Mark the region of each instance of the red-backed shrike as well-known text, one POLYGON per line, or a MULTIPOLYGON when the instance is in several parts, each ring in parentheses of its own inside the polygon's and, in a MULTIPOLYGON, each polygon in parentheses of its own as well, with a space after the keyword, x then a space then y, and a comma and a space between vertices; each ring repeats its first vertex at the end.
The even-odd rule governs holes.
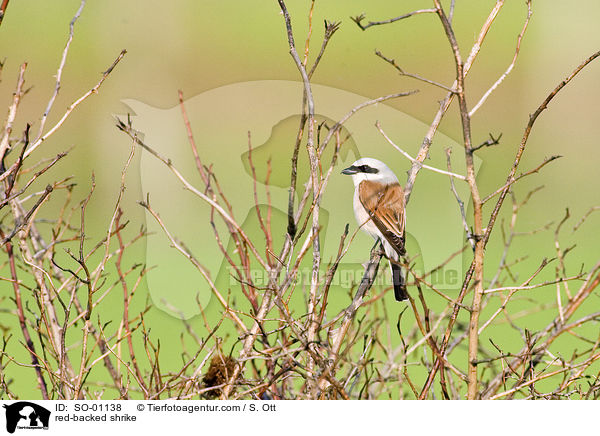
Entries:
POLYGON ((381 161, 371 158, 361 158, 342 171, 342 174, 351 175, 355 186, 353 203, 356 220, 361 229, 383 244, 386 255, 390 261, 395 298, 398 302, 408 299, 404 276, 400 267, 396 262, 405 254, 404 244, 405 214, 404 192, 396 176, 390 168, 381 161))

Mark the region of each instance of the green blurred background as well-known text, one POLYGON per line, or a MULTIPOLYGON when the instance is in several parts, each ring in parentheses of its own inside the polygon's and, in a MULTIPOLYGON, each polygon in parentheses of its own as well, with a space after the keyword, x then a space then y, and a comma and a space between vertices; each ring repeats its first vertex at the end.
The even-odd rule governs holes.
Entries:
MULTIPOLYGON (((75 28, 75 36, 63 76, 63 84, 48 126, 53 124, 66 106, 94 85, 123 47, 129 52, 100 90, 74 113, 61 130, 36 153, 41 159, 76 145, 69 158, 60 163, 49 178, 73 174, 77 183, 76 199, 86 195, 94 171, 98 187, 88 209, 90 239, 99 239, 105 233, 120 182, 120 173, 130 150, 130 140, 114 127, 113 114, 124 114, 132 109, 122 101, 135 100, 162 111, 177 107, 179 88, 188 99, 222 86, 257 80, 298 80, 298 73, 288 53, 283 20, 276 1, 246 2, 181 1, 177 2, 89 0, 75 28)), ((392 5, 385 1, 316 1, 310 60, 314 58, 322 40, 324 19, 342 22, 314 76, 312 82, 369 98, 417 88, 420 94, 386 103, 392 108, 428 125, 444 92, 399 75, 373 53, 376 48, 395 60, 408 72, 419 74, 450 86, 455 71, 450 49, 437 18, 426 14, 363 32, 348 17, 366 13, 367 20, 382 20, 431 5, 425 1, 406 1, 392 5)), ((574 236, 571 227, 591 206, 600 204, 598 165, 600 161, 598 106, 600 99, 600 65, 591 65, 553 101, 538 121, 521 164, 522 171, 536 167, 545 157, 558 154, 564 157, 527 179, 515 190, 519 199, 536 186, 545 185, 518 217, 517 230, 526 232, 552 221, 559 222, 568 207, 573 217, 563 234, 563 246, 578 245, 566 262, 571 271, 589 268, 598 260, 600 214, 591 217, 574 236)), ((600 32, 597 27, 600 5, 596 0, 583 0, 569 5, 559 2, 536 2, 516 68, 472 119, 474 143, 485 141, 489 133, 502 134, 501 145, 479 151, 482 165, 477 178, 485 195, 503 183, 529 116, 553 87, 579 63, 600 47, 600 32)), ((15 131, 23 128, 26 122, 38 122, 54 87, 54 77, 68 32, 68 24, 80 3, 76 0, 11 2, 0 30, 0 52, 4 62, 0 98, 8 106, 21 62, 28 62, 26 84, 33 87, 23 101, 15 131)), ((508 0, 491 30, 482 51, 467 80, 467 98, 471 106, 509 65, 526 15, 525 1, 508 0)), ((495 2, 473 0, 457 3, 453 21, 464 57, 495 2)), ((543 259, 554 255, 552 234, 544 232, 525 238, 516 238, 510 256, 530 256, 516 272, 525 278, 543 259)), ((179 365, 177 338, 182 328, 180 321, 166 310, 152 309, 146 320, 163 340, 163 356, 173 353, 172 365, 179 365)), ((128 176, 123 209, 133 231, 145 223, 144 210, 135 203, 144 197, 139 150, 128 176)), ((449 196, 448 179, 421 175, 413 192, 411 207, 427 213, 429 193, 442 190, 449 196)), ((303 49, 307 30, 309 1, 288 1, 298 48, 303 49)), ((454 105, 440 127, 440 133, 460 144, 462 131, 454 105)), ((180 135, 171 145, 174 154, 188 151, 182 121, 168 118, 169 127, 180 135)), ((396 134, 393 139, 414 154, 425 131, 417 127, 404 138, 396 134)), ((527 309, 554 295, 554 290, 532 292, 515 309, 527 309)), ((487 248, 490 270, 500 259, 502 241, 498 230, 487 248)), ((119 319, 121 313, 117 304, 104 306, 102 317, 119 319)), ((546 324, 556 311, 549 311, 546 317, 539 316, 528 328, 534 329, 546 324)), ((430 218, 443 220, 447 213, 430 204, 430 218)), ((143 244, 130 253, 131 261, 146 256, 143 244)), ((35 398, 33 377, 20 391, 35 398)), ((407 161, 395 157, 402 166, 395 171, 403 182, 407 161)), ((195 253, 200 260, 218 255, 213 249, 195 253)), ((448 144, 441 140, 432 147, 432 153, 438 153, 448 144)), ((181 281, 200 280, 195 276, 177 275, 181 281)), ((349 213, 342 221, 354 224, 354 218, 349 213)), ((224 173, 218 175, 223 179, 242 176, 224 173)), ((371 242, 360 238, 358 243, 367 248, 371 242)), ((3 294, 10 290, 8 284, 0 284, 3 294)), ((341 306, 347 301, 345 296, 335 303, 341 306)), ((455 149, 454 158, 461 158, 460 149, 455 149)), ((510 347, 510 335, 502 345, 510 347)), ((300 94, 292 104, 300 105, 300 94)), ((449 251, 442 247, 440 256, 449 251)))

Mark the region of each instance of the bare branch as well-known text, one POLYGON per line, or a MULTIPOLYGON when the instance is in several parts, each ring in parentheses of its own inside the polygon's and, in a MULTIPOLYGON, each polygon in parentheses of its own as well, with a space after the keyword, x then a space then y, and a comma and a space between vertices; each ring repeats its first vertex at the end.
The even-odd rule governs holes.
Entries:
POLYGON ((387 57, 378 50, 376 50, 375 54, 382 59, 394 67, 399 73, 402 76, 410 77, 429 84, 436 86, 454 94, 455 90, 454 90, 444 85, 434 81, 415 74, 408 73, 403 70, 400 66, 396 64, 395 60, 387 57))
POLYGON ((85 0, 82 0, 80 5, 69 25, 69 34, 56 75, 56 82, 54 91, 42 116, 39 129, 38 134, 34 142, 36 142, 42 136, 46 121, 49 114, 58 95, 61 85, 62 74, 64 69, 67 57, 74 35, 74 26, 81 14, 85 5, 85 0))
POLYGON ((527 7, 528 11, 526 19, 522 29, 519 35, 518 35, 515 53, 511 62, 508 67, 505 71, 498 79, 484 94, 475 106, 471 110, 468 115, 472 117, 475 112, 484 104, 487 99, 498 87, 511 72, 515 66, 520 50, 521 43, 524 35, 526 31, 532 15, 531 0, 527 0, 527 7))
POLYGON ((102 76, 98 83, 92 88, 69 106, 59 121, 42 136, 33 143, 31 145, 26 151, 24 156, 27 157, 37 149, 40 145, 60 128, 75 109, 84 101, 93 94, 97 94, 99 89, 110 74, 127 52, 126 50, 122 50, 118 57, 113 62, 105 72, 103 72, 102 76))
MULTIPOLYGON (((386 140, 389 143, 398 151, 403 155, 409 160, 414 163, 416 160, 392 141, 382 129, 378 120, 375 125, 379 131, 386 140)), ((452 178, 456 178, 461 180, 466 181, 466 177, 459 174, 454 173, 426 165, 422 165, 422 168, 441 174, 450 176, 452 178)))
POLYGON ((370 21, 366 24, 362 24, 363 20, 367 17, 364 13, 358 16, 352 17, 351 18, 358 26, 362 30, 364 31, 370 27, 373 26, 388 24, 420 14, 433 13, 437 12, 435 8, 431 8, 429 9, 425 9, 417 10, 401 15, 397 17, 386 20, 380 21, 370 21))
POLYGON ((475 239, 471 232, 467 222, 465 211, 464 204, 456 190, 454 182, 454 177, 451 172, 451 153, 452 151, 450 147, 446 148, 447 162, 447 166, 450 173, 450 181, 451 189, 458 203, 462 221, 466 236, 473 250, 475 250, 475 239))
MULTIPOLYGON (((458 84, 456 80, 451 88, 454 92, 449 92, 441 102, 440 107, 435 116, 423 140, 418 153, 412 166, 408 174, 407 181, 404 188, 405 194, 405 203, 408 204, 416 178, 425 160, 429 155, 429 149, 440 124, 458 90, 458 84)), ((482 27, 476 40, 472 47, 469 55, 463 65, 463 78, 465 78, 469 72, 481 49, 483 43, 491 26, 504 4, 504 0, 497 0, 494 7, 488 16, 482 27)))
MULTIPOLYGON (((561 90, 582 70, 593 61, 600 56, 600 50, 585 60, 570 74, 556 86, 554 90, 550 93, 530 117, 526 127, 519 147, 516 154, 514 162, 510 171, 505 185, 500 193, 500 197, 497 201, 488 223, 484 237, 484 242, 486 245, 493 227, 510 186, 514 181, 516 172, 520 163, 523 154, 530 134, 537 119, 542 112, 546 109, 548 105, 561 90)), ((548 162, 557 158, 552 157, 548 162)), ((542 166, 548 163, 544 162, 542 166)))
POLYGON ((27 63, 23 63, 20 68, 19 75, 17 82, 15 93, 13 95, 13 101, 9 108, 9 110, 5 124, 4 133, 0 142, 0 162, 3 162, 5 156, 10 146, 9 141, 12 128, 20 101, 23 95, 24 75, 27 67, 27 63))
POLYGON ((573 232, 577 231, 579 228, 593 212, 600 210, 600 206, 594 206, 587 211, 580 220, 573 228, 573 232))
POLYGON ((489 135, 490 138, 479 145, 472 148, 472 151, 475 152, 484 147, 488 147, 492 146, 499 145, 501 137, 502 137, 502 133, 496 138, 495 139, 491 133, 489 135))

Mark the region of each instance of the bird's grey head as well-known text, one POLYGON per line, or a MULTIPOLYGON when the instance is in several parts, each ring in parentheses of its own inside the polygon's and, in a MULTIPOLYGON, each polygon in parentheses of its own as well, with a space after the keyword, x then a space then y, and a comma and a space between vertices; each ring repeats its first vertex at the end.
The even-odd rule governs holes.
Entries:
POLYGON ((341 173, 347 175, 351 175, 355 186, 357 186, 361 181, 366 180, 389 184, 398 182, 398 179, 391 169, 385 164, 377 159, 369 158, 361 158, 356 161, 349 167, 344 169, 341 173))

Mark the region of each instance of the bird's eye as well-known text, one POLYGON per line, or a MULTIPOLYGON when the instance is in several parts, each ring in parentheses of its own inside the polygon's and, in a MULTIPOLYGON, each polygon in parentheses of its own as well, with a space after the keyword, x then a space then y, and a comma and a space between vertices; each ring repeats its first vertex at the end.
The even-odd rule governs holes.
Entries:
POLYGON ((379 170, 368 165, 361 165, 359 168, 361 172, 369 174, 375 174, 379 172, 379 170))

